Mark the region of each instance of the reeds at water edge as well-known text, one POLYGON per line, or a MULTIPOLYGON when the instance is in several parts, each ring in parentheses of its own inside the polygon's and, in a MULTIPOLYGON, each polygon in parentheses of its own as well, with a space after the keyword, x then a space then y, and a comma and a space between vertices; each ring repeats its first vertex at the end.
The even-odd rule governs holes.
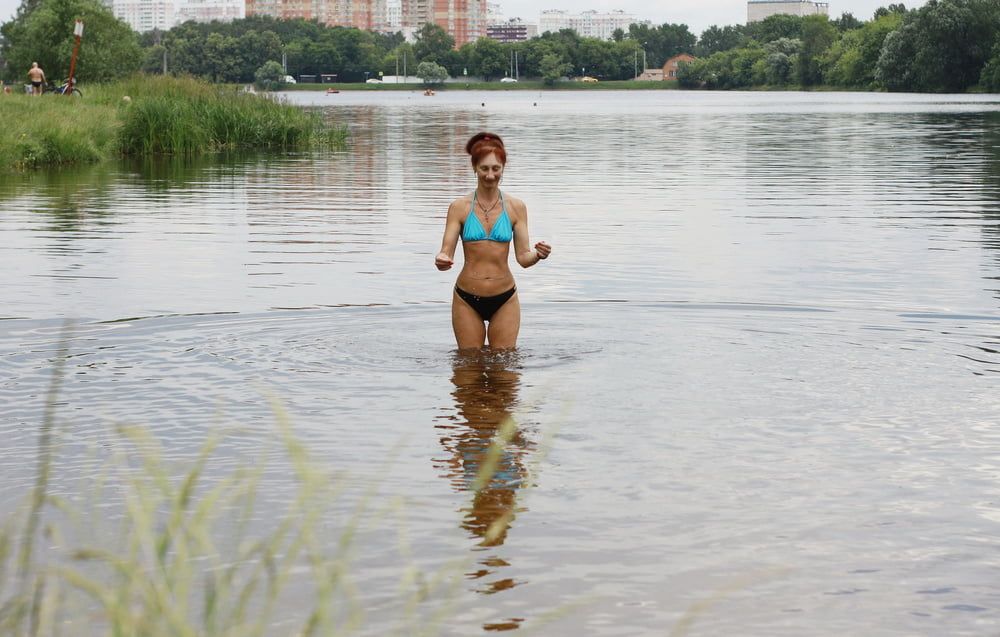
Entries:
POLYGON ((86 87, 86 97, 7 95, 0 94, 0 157, 0 172, 85 164, 123 157, 145 157, 157 155, 176 155, 187 156, 232 150, 276 150, 318 148, 342 148, 346 143, 346 127, 325 122, 319 113, 284 103, 278 98, 268 95, 246 93, 236 87, 215 85, 189 77, 151 76, 138 75, 115 83, 86 87))

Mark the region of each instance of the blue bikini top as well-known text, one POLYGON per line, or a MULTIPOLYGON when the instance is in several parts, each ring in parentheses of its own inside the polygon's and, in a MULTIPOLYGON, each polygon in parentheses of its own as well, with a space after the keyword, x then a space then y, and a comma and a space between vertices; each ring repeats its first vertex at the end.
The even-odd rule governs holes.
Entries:
POLYGON ((509 243, 513 237, 513 229, 501 191, 500 196, 502 207, 501 214, 494 224, 488 236, 475 213, 476 194, 473 195, 472 207, 463 226, 461 235, 463 242, 472 242, 485 240, 503 243, 509 243))

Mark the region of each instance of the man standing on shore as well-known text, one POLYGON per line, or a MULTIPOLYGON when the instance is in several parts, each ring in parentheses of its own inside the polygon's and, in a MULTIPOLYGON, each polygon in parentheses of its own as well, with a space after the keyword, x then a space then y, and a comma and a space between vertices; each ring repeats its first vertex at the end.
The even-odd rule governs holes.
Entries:
POLYGON ((32 94, 39 97, 42 93, 42 87, 45 80, 45 75, 43 70, 39 67, 37 62, 33 62, 32 67, 28 72, 28 76, 32 86, 32 94))

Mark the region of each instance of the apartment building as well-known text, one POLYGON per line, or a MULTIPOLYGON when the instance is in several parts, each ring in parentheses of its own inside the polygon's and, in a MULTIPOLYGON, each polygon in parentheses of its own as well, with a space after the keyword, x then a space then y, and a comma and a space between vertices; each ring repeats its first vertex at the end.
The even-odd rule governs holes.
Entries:
POLYGON ((388 30, 388 13, 387 0, 246 0, 246 16, 265 15, 281 19, 290 19, 301 18, 309 20, 315 19, 329 26, 346 26, 367 30, 384 31, 388 30))
POLYGON ((106 3, 112 10, 115 16, 129 24, 134 31, 145 32, 155 29, 162 30, 168 30, 176 24, 176 12, 173 0, 120 0, 106 3))
POLYGON ((218 21, 227 22, 244 18, 246 14, 246 4, 244 0, 184 0, 177 9, 176 16, 177 23, 182 23, 187 21, 204 22, 218 21))
POLYGON ((747 23, 760 21, 772 15, 783 14, 798 16, 805 16, 818 14, 829 15, 829 3, 823 2, 814 2, 810 0, 747 0, 747 23))
POLYGON ((488 12, 488 0, 402 0, 402 20, 404 33, 415 32, 428 22, 443 27, 455 40, 457 48, 464 44, 485 37, 488 12))
POLYGON ((591 10, 575 13, 563 10, 543 10, 540 15, 539 32, 556 32, 562 29, 572 29, 581 36, 610 40, 615 30, 620 29, 627 32, 629 25, 637 22, 634 16, 622 10, 616 10, 602 13, 595 10, 591 10))
POLYGON ((390 33, 394 33, 402 30, 402 0, 387 0, 386 5, 386 31, 390 33))

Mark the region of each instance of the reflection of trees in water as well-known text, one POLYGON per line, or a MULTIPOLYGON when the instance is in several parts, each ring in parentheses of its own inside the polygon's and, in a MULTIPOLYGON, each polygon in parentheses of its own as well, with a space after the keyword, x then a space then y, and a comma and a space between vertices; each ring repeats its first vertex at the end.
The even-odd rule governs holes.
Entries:
MULTIPOLYGON (((987 167, 983 176, 984 199, 988 202, 983 208, 982 233, 982 242, 985 250, 992 251, 993 260, 997 266, 988 277, 992 284, 990 290, 996 299, 1000 299, 1000 112, 984 113, 984 135, 983 144, 988 158, 987 167)), ((1000 372, 1000 338, 994 338, 977 347, 982 352, 973 359, 987 364, 986 372, 1000 372)))
POLYGON ((116 215, 126 210, 118 202, 129 188, 137 188, 144 193, 159 193, 170 190, 182 190, 203 187, 205 183, 218 183, 245 174, 248 164, 260 162, 260 156, 241 154, 223 155, 215 154, 196 157, 154 157, 40 171, 3 176, 0 180, 0 201, 9 201, 20 198, 30 198, 23 207, 48 216, 52 223, 44 229, 56 233, 76 231, 88 226, 113 224, 116 215))
MULTIPOLYGON (((1000 263, 1000 112, 984 113, 984 125, 985 133, 983 142, 988 159, 987 170, 983 177, 985 182, 984 187, 984 193, 990 204, 983 209, 983 241, 984 247, 995 250, 994 256, 1000 263)), ((1000 290, 995 287, 994 291, 1000 299, 1000 290)), ((999 276, 993 280, 1000 280, 999 276)))
POLYGON ((167 156, 149 157, 124 161, 122 165, 122 170, 135 177, 131 182, 151 192, 161 192, 169 190, 185 190, 203 186, 207 183, 225 183, 228 179, 245 176, 248 168, 265 163, 270 156, 264 153, 248 152, 232 152, 186 157, 167 156))
MULTIPOLYGON (((517 508, 517 493, 527 476, 523 458, 532 445, 526 436, 511 419, 511 413, 518 404, 520 376, 516 354, 484 352, 457 356, 453 366, 455 414, 437 423, 441 444, 449 455, 436 463, 457 491, 471 493, 471 503, 462 509, 463 517, 461 524, 478 542, 478 549, 488 554, 478 561, 478 568, 468 576, 479 581, 510 565, 497 551, 507 539, 515 514, 524 510, 517 508), (491 476, 479 476, 485 465, 489 466, 490 458, 495 458, 496 464, 491 476), (506 443, 499 445, 491 452, 493 441, 506 439, 506 443)), ((476 589, 486 595, 514 587, 517 583, 511 578, 500 578, 476 589)))
POLYGON ((46 215, 51 223, 44 229, 54 233, 77 230, 87 221, 100 220, 109 216, 107 212, 112 201, 113 186, 118 176, 117 168, 104 163, 87 166, 34 171, 4 176, 0 181, 0 202, 7 202, 4 207, 30 208, 33 212, 46 215), (18 198, 27 201, 15 202, 18 198))

